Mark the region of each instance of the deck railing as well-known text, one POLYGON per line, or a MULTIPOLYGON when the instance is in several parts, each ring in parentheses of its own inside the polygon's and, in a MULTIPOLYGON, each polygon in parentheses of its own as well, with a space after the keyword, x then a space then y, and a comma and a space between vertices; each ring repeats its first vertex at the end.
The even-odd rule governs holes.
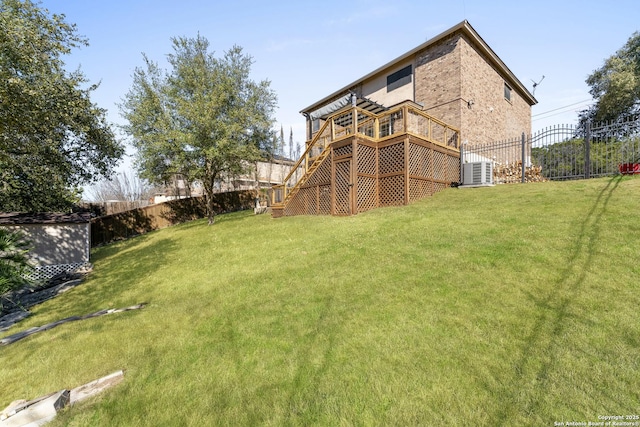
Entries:
POLYGON ((333 143, 350 137, 354 135, 377 142, 392 138, 400 134, 411 134, 435 144, 459 151, 460 145, 460 131, 443 122, 428 115, 421 110, 413 102, 406 102, 380 114, 375 114, 358 107, 346 107, 328 118, 320 129, 306 145, 306 150, 293 166, 281 185, 273 186, 272 199, 272 205, 283 205, 294 188, 306 178, 307 173, 315 161, 325 159, 320 155, 333 143))

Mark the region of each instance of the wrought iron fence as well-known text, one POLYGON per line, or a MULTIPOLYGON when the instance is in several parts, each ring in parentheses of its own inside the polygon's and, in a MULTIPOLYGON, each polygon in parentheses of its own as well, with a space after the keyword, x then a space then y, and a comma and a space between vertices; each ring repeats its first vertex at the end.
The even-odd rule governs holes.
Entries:
POLYGON ((524 182, 548 180, 565 180, 607 176, 617 174, 640 174, 640 115, 613 122, 578 125, 559 125, 546 128, 527 137, 523 134, 518 138, 484 144, 465 144, 462 149, 461 158, 462 163, 489 161, 494 163, 494 183, 524 182))

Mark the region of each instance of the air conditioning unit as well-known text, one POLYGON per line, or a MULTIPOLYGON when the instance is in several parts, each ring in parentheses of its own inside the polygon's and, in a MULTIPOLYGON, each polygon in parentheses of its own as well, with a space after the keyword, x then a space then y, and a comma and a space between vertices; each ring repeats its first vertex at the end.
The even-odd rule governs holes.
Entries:
POLYGON ((489 161, 483 161, 481 162, 465 163, 463 166, 463 185, 493 185, 493 163, 489 161))

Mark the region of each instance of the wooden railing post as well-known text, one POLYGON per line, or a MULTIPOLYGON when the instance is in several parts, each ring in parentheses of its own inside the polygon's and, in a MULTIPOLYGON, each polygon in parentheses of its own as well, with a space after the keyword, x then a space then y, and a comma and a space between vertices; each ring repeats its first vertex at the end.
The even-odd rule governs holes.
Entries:
MULTIPOLYGON (((335 121, 334 117, 331 117, 330 120, 330 143, 334 141, 335 139, 335 121)), ((325 141, 324 147, 325 149, 327 145, 325 141)))
POLYGON ((403 117, 403 132, 408 132, 408 107, 409 106, 405 105, 402 107, 403 117))
POLYGON ((353 134, 356 135, 358 130, 358 124, 357 115, 358 117, 357 111, 357 107, 354 106, 352 109, 352 114, 353 130, 353 134))

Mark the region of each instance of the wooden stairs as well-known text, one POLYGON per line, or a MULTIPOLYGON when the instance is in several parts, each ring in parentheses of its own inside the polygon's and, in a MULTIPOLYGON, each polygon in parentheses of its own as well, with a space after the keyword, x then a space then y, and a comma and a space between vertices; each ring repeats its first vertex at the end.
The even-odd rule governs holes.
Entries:
POLYGON ((308 180, 314 173, 317 169, 330 154, 331 152, 331 147, 327 145, 323 150, 318 157, 316 157, 311 165, 306 172, 291 190, 287 194, 284 200, 283 204, 286 204, 292 198, 297 194, 300 189, 308 180))

